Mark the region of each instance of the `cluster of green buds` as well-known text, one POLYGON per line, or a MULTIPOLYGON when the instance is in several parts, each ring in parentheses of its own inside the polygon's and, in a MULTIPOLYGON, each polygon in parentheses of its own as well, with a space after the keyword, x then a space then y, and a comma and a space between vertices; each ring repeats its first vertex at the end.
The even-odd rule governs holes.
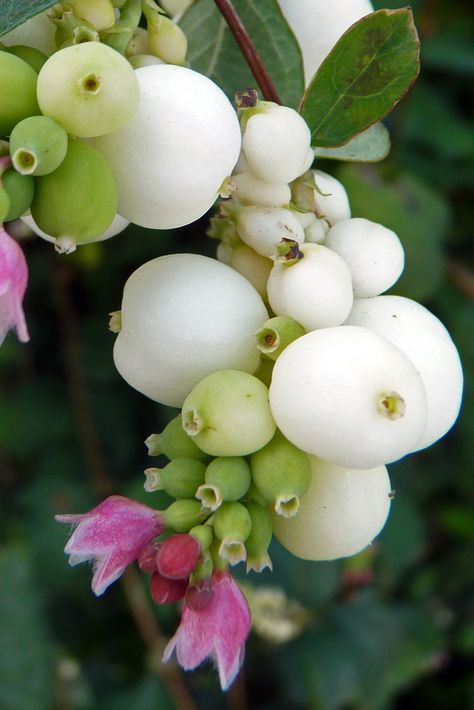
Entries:
POLYGON ((253 570, 259 572, 272 566, 268 551, 273 529, 271 513, 288 518, 297 514, 301 497, 309 487, 311 472, 308 456, 296 448, 274 429, 264 435, 269 441, 262 447, 248 455, 224 455, 212 456, 197 445, 195 435, 187 433, 184 407, 183 413, 174 418, 160 434, 151 434, 145 442, 150 456, 165 455, 170 461, 164 467, 146 469, 145 489, 149 492, 162 491, 177 499, 165 512, 167 526, 177 532, 186 532, 199 538, 201 556, 193 575, 210 576, 213 570, 246 561, 247 571, 253 570))

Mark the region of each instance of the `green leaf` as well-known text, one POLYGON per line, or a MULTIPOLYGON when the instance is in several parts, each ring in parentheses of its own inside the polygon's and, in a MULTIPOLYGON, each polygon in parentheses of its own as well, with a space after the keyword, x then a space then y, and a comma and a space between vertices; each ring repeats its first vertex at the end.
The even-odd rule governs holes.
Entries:
MULTIPOLYGON (((247 65, 238 46, 213 0, 198 0, 184 15, 180 24, 188 39, 188 57, 191 67, 213 79, 227 94, 232 99, 237 91, 241 91, 247 87, 256 87, 256 82, 247 65)), ((235 0, 233 4, 257 49, 268 72, 284 104, 296 108, 304 90, 304 80, 300 48, 293 34, 289 28, 276 0, 235 0)))
POLYGON ((316 147, 314 151, 316 157, 339 160, 350 162, 376 162, 386 158, 390 150, 390 136, 388 131, 382 123, 378 122, 342 146, 330 148, 316 147))
POLYGON ((0 559, 0 624, 2 644, 2 656, 0 666, 0 707, 11 710, 46 710, 52 707, 53 669, 51 647, 44 621, 44 612, 41 607, 37 584, 32 571, 30 558, 25 548, 19 544, 13 544, 1 550, 0 559))
POLYGON ((3 0, 0 4, 0 35, 7 33, 30 18, 55 4, 55 0, 3 0))
POLYGON ((331 147, 343 144, 356 135, 387 115, 408 90, 416 78, 419 70, 419 42, 410 8, 397 10, 380 10, 367 16, 350 27, 323 62, 307 89, 301 102, 300 111, 312 131, 312 144, 321 147, 331 147))

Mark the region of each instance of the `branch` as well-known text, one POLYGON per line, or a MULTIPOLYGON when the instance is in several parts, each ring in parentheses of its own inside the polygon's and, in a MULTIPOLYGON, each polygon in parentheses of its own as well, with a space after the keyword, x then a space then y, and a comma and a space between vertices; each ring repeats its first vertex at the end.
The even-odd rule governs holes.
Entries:
POLYGON ((239 46, 248 65, 253 74, 265 100, 274 102, 278 104, 283 104, 267 72, 260 56, 255 46, 234 7, 231 0, 215 0, 216 5, 226 21, 230 30, 239 46))
MULTIPOLYGON (((109 495, 115 491, 115 485, 107 466, 93 422, 93 410, 87 378, 83 363, 79 330, 77 320, 70 293, 70 286, 74 275, 72 270, 60 264, 54 274, 54 283, 58 295, 57 299, 67 382, 79 439, 85 461, 94 489, 101 497, 109 495)), ((137 570, 130 566, 122 577, 123 590, 132 616, 142 639, 149 650, 154 661, 153 668, 163 681, 177 708, 181 710, 195 710, 196 706, 178 669, 173 663, 166 665, 158 662, 167 640, 161 630, 152 609, 150 601, 143 589, 137 570)))

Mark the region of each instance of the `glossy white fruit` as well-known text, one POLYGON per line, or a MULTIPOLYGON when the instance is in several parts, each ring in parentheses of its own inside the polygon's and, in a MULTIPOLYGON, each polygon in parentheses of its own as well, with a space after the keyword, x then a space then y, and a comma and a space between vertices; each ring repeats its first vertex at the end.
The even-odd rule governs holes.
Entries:
POLYGON ((337 465, 352 468, 372 468, 398 459, 415 449, 424 432, 427 419, 426 393, 420 376, 412 363, 404 353, 383 337, 368 329, 354 326, 340 326, 310 332, 293 342, 284 350, 275 363, 270 390, 270 404, 277 426, 290 441, 303 450, 337 465))
POLYGON ((234 248, 231 252, 230 259, 227 263, 250 282, 265 301, 267 300, 267 285, 268 279, 272 266, 272 261, 267 258, 262 256, 245 244, 241 243, 234 248))
POLYGON ((363 218, 353 218, 337 222, 328 232, 325 241, 325 245, 340 255, 348 265, 351 272, 355 298, 376 296, 387 290, 397 281, 404 269, 404 252, 403 247, 397 235, 391 230, 382 225, 363 218))
POLYGON ((373 12, 373 6, 369 0, 278 0, 281 8, 287 20, 297 39, 302 51, 306 84, 308 84, 324 59, 340 37, 352 24, 365 15, 373 12))
POLYGON ((261 113, 256 113, 248 119, 242 139, 242 147, 244 155, 251 171, 258 177, 271 183, 288 183, 294 180, 307 169, 311 138, 310 130, 303 118, 294 109, 274 104, 261 113))
POLYGON ((205 76, 184 67, 168 65, 155 65, 138 68, 135 73, 140 87, 140 98, 137 114, 125 129, 97 139, 94 143, 109 161, 116 175, 119 186, 119 213, 134 223, 148 228, 165 229, 183 226, 199 218, 213 205, 225 176, 230 175, 239 155, 241 139, 239 124, 234 109, 221 89, 205 76))
POLYGON ((309 560, 331 560, 350 556, 358 553, 368 546, 379 533, 383 527, 389 514, 391 485, 386 467, 382 465, 368 470, 357 470, 335 466, 310 455, 312 477, 309 489, 300 500, 300 510, 294 518, 286 518, 272 514, 274 535, 286 549, 298 557, 309 560))
POLYGON ((287 209, 257 205, 245 207, 237 213, 236 229, 243 242, 263 256, 270 257, 274 256, 276 245, 283 239, 290 239, 302 245, 305 237, 303 228, 294 213, 287 209))
POLYGON ((291 193, 290 188, 287 183, 270 183, 261 179, 250 172, 244 172, 233 175, 229 182, 229 187, 233 198, 245 205, 284 206, 289 204, 291 199, 291 193))
POLYGON ((289 316, 298 322, 308 331, 342 324, 348 316, 352 307, 353 299, 351 276, 349 268, 339 255, 322 245, 305 243, 299 248, 304 257, 292 265, 276 262, 273 267, 267 283, 267 293, 272 310, 278 315, 289 316))
POLYGON ((122 306, 122 326, 114 345, 114 361, 119 372, 130 385, 150 398, 167 405, 180 407, 186 396, 201 379, 215 371, 230 368, 252 373, 259 365, 259 353, 255 345, 254 334, 268 316, 266 309, 258 293, 246 279, 231 268, 211 258, 190 254, 173 254, 154 259, 146 263, 133 273, 125 285, 122 306))
POLYGON ((351 214, 349 201, 347 193, 343 185, 334 177, 320 170, 314 170, 313 172, 317 190, 314 190, 314 197, 318 217, 323 218, 331 225, 343 220, 350 218, 351 214))
POLYGON ((445 327, 438 318, 420 304, 410 299, 398 296, 380 296, 373 298, 355 300, 353 308, 346 323, 369 328, 389 340, 407 355, 413 363, 420 375, 427 393, 428 417, 426 428, 421 440, 415 446, 414 451, 427 447, 444 435, 453 425, 458 415, 461 403, 463 387, 463 374, 462 367, 457 349, 445 327))

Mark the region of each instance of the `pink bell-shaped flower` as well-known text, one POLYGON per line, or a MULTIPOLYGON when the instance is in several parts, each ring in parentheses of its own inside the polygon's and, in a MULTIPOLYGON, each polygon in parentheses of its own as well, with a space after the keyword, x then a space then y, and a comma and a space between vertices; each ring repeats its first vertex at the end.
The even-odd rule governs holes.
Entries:
POLYGON ((87 561, 93 561, 94 574, 92 581, 92 590, 98 596, 102 594, 110 584, 120 577, 127 565, 135 561, 152 538, 162 533, 164 526, 161 513, 133 500, 117 495, 109 497, 89 512, 84 514, 55 515, 55 519, 59 522, 74 524, 75 528, 64 550, 69 556, 69 564, 74 565, 87 561))
POLYGON ((166 662, 175 650, 179 664, 187 671, 198 667, 208 656, 214 660, 218 668, 220 683, 223 690, 227 690, 235 678, 243 661, 246 640, 249 633, 251 617, 245 597, 228 571, 218 571, 213 574, 211 582, 212 596, 208 604, 201 610, 194 609, 185 603, 181 621, 177 631, 166 647, 163 658, 166 662))
POLYGON ((29 337, 22 307, 22 303, 28 280, 28 269, 25 257, 21 248, 17 241, 10 236, 0 224, 0 344, 2 343, 7 333, 11 328, 15 328, 18 337, 21 342, 27 342, 29 337))

